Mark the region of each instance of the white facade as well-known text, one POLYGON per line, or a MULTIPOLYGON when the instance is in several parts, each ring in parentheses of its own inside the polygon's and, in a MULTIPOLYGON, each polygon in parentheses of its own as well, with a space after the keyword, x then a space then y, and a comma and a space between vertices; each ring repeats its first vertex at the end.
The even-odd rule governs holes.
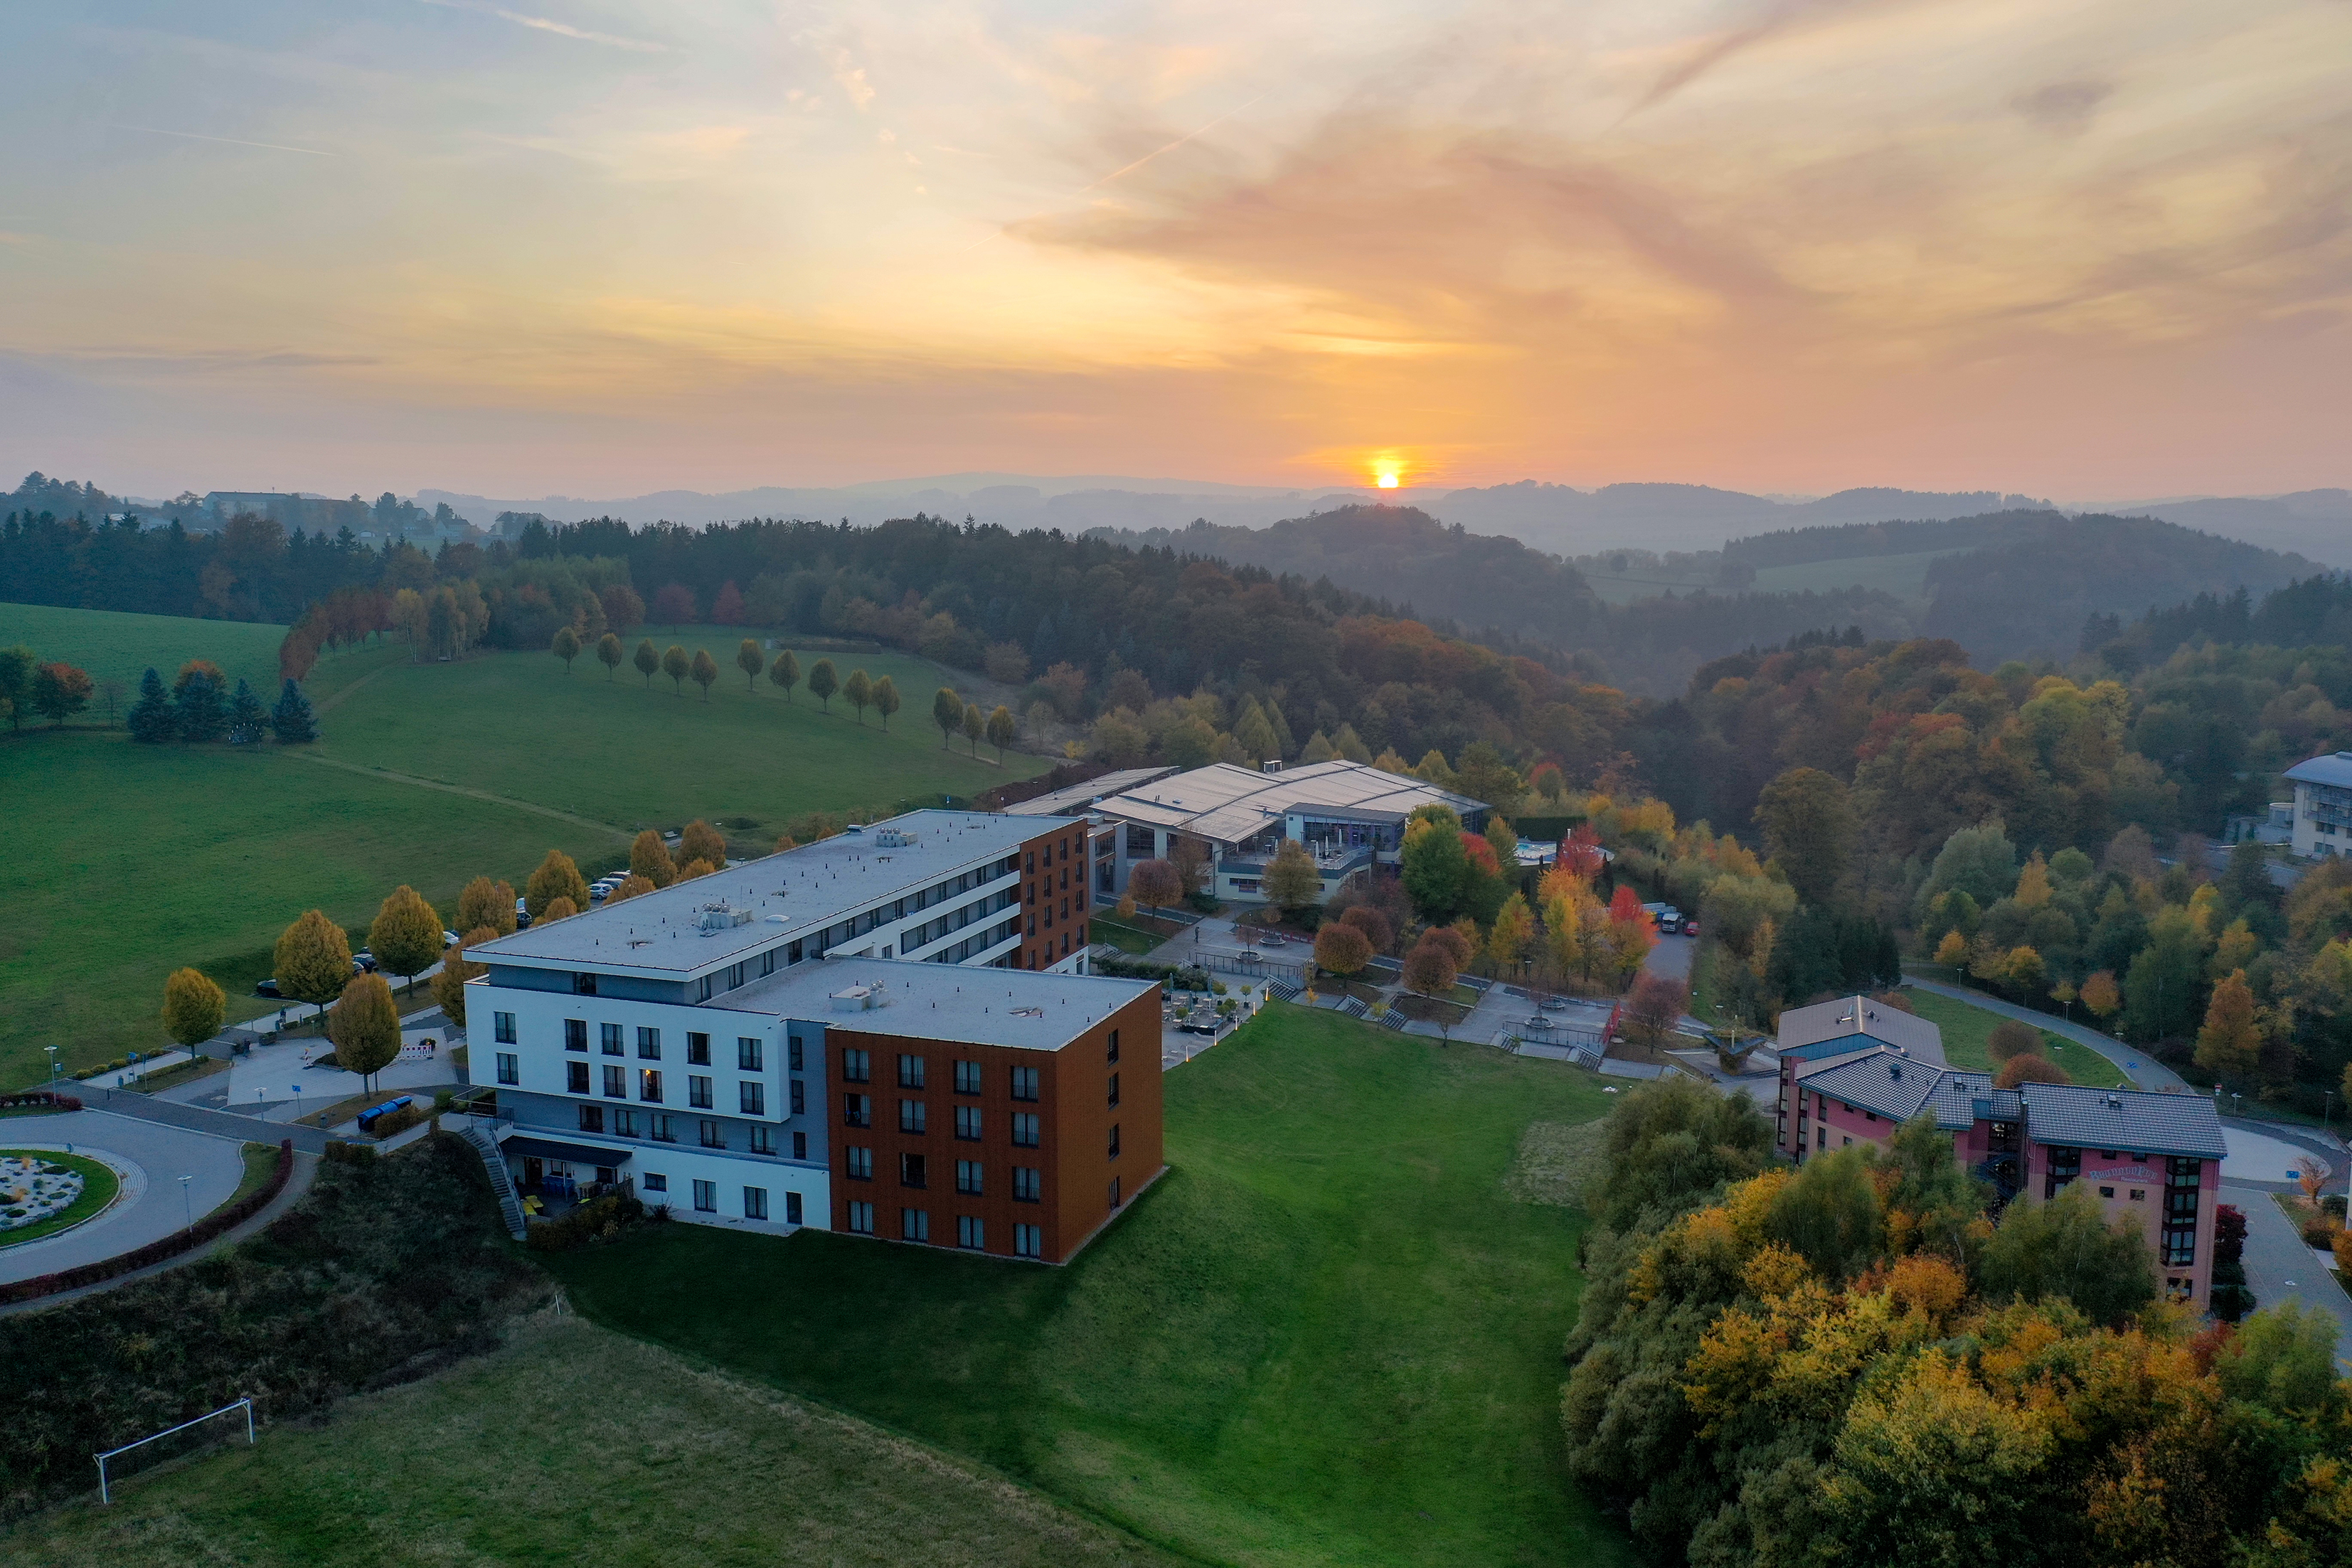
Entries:
POLYGON ((2295 785, 2289 841, 2294 854, 2305 857, 2352 853, 2352 751, 2311 758, 2287 770, 2284 777, 2295 785))

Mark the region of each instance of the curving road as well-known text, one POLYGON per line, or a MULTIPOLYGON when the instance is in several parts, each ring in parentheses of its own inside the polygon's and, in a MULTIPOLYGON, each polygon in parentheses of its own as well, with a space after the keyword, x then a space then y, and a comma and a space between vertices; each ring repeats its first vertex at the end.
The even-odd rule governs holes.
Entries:
POLYGON ((2146 1052, 2090 1028, 1949 984, 1906 974, 1906 982, 1914 988, 1959 1001, 2004 1017, 2021 1020, 2084 1046, 2113 1061, 2135 1088, 2197 1092, 2180 1075, 2146 1052))
POLYGON ((122 1195, 101 1215, 52 1237, 0 1249, 0 1281, 15 1281, 110 1258, 165 1237, 229 1200, 243 1178, 242 1137, 226 1138, 89 1109, 59 1114, 10 1119, 0 1137, 8 1147, 43 1149, 71 1147, 129 1171, 122 1195), (184 1198, 180 1176, 191 1176, 184 1198))

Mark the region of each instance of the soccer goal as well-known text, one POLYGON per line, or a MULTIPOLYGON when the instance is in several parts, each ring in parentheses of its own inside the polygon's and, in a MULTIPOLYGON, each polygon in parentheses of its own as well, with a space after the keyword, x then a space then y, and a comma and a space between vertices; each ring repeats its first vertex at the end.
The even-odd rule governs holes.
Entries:
POLYGON ((236 1415, 241 1413, 248 1445, 257 1441, 250 1397, 246 1397, 184 1423, 94 1456, 100 1471, 101 1503, 110 1504, 110 1480, 121 1478, 126 1468, 133 1469, 188 1453, 205 1444, 234 1434, 236 1415), (143 1448, 137 1460, 116 1462, 110 1477, 109 1464, 143 1448))

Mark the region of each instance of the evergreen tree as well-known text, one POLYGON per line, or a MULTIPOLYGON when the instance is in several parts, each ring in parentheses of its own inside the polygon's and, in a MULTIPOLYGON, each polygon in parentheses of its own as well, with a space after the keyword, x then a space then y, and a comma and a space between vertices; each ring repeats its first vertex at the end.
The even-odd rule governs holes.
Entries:
POLYGON ((270 727, 280 744, 299 744, 315 741, 317 737, 315 716, 310 704, 295 679, 289 677, 283 681, 280 695, 270 717, 270 727))
MULTIPOLYGON (((176 716, 157 670, 151 665, 142 675, 139 697, 126 713, 125 725, 133 740, 140 743, 159 744, 174 738, 176 732, 176 716)), ((286 685, 291 689, 294 683, 289 679, 286 685)))
POLYGON ((256 745, 262 739, 267 718, 266 713, 257 696, 245 679, 239 678, 230 707, 228 725, 228 739, 235 745, 256 745))
POLYGON ((180 740, 190 745, 220 740, 228 727, 228 715, 220 681, 207 669, 183 671, 176 695, 176 726, 180 740))
POLYGON ((20 729, 22 717, 30 704, 34 673, 38 664, 37 655, 31 648, 19 644, 0 650, 0 701, 8 704, 5 711, 13 728, 20 729))

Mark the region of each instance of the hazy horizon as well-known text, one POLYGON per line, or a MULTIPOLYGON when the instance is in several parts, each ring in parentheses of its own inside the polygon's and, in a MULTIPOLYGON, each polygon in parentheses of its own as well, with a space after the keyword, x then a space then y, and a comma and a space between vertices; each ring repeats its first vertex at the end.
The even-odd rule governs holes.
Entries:
POLYGON ((0 15, 13 89, 0 103, 12 153, 0 177, 0 449, 20 465, 142 494, 208 487, 583 496, 852 486, 880 473, 1128 473, 1320 492, 1393 472, 1420 487, 1659 481, 1807 496, 1865 486, 2101 497, 2266 495, 2341 485, 2352 258, 2352 8, 2332 0, 1989 8, 1955 0, 1736 0, 1327 11, 1213 5, 702 8, 585 0, 512 10, 475 0, 364 0, 329 10, 247 0, 200 15, 132 0, 0 15))

